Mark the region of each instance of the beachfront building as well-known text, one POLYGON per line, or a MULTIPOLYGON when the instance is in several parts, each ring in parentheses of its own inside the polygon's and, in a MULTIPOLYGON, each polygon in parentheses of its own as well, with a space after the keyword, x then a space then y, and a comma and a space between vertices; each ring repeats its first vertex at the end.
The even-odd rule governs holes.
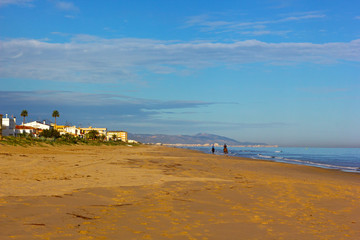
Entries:
POLYGON ((53 123, 52 122, 51 127, 56 130, 60 133, 60 135, 70 134, 74 136, 81 136, 82 134, 81 128, 76 128, 78 127, 74 126, 58 125, 53 123))
POLYGON ((31 122, 23 124, 25 126, 32 127, 36 129, 46 130, 50 130, 50 126, 46 124, 45 125, 45 120, 43 123, 36 121, 32 121, 34 122, 31 122))
POLYGON ((29 126, 21 125, 16 125, 15 128, 15 132, 14 136, 16 136, 20 134, 30 134, 35 136, 39 136, 39 134, 42 130, 41 129, 37 129, 33 127, 29 126))
POLYGON ((106 136, 107 130, 107 128, 94 128, 91 126, 87 128, 80 128, 82 136, 83 135, 84 135, 90 132, 91 131, 95 130, 96 131, 99 133, 99 136, 104 135, 102 136, 106 136))
POLYGON ((76 127, 77 126, 66 126, 64 129, 64 133, 66 133, 70 134, 74 136, 80 136, 81 134, 81 129, 76 127))
POLYGON ((2 136, 16 136, 16 129, 15 131, 16 123, 16 118, 9 118, 7 113, 5 117, 6 118, 2 117, 2 122, 1 120, 2 126, 2 136))
POLYGON ((60 135, 64 135, 66 133, 65 130, 65 128, 68 126, 62 125, 57 125, 56 123, 56 125, 53 123, 51 123, 51 127, 60 133, 60 135))
POLYGON ((124 142, 127 142, 128 140, 128 136, 127 132, 123 131, 108 131, 106 137, 107 135, 107 140, 113 140, 114 136, 116 136, 115 139, 116 140, 120 140, 124 142))

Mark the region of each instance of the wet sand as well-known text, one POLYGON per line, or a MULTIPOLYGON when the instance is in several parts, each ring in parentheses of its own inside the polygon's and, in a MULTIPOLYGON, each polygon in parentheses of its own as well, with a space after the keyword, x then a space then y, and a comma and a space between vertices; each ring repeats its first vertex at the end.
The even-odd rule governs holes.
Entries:
POLYGON ((188 150, 156 146, 127 147, 101 146, 24 147, 0 146, 0 239, 182 239, 346 239, 360 239, 360 174, 295 165, 240 158, 211 155, 188 150))

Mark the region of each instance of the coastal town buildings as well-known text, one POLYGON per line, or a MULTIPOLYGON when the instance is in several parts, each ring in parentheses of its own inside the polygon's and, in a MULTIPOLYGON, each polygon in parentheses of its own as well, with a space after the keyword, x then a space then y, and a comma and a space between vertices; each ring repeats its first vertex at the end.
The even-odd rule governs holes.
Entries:
POLYGON ((107 128, 94 128, 91 126, 87 128, 80 128, 81 132, 81 134, 85 134, 84 135, 88 133, 93 130, 98 131, 98 132, 100 136, 102 135, 106 136, 107 132, 107 128))
POLYGON ((51 123, 51 127, 56 130, 60 133, 60 135, 70 134, 74 136, 79 136, 83 135, 81 128, 79 128, 75 126, 58 125, 58 124, 51 123))
POLYGON ((50 129, 50 126, 36 121, 27 123, 20 125, 16 125, 16 118, 14 117, 8 117, 7 113, 4 118, 3 116, 1 120, 2 130, 2 136, 17 136, 17 135, 26 133, 27 134, 31 134, 35 136, 38 136, 41 132, 42 130, 46 129, 50 129))
POLYGON ((77 126, 67 126, 64 128, 64 132, 70 134, 74 136, 81 136, 81 129, 76 127, 77 126))
POLYGON ((66 133, 64 129, 68 126, 62 125, 57 125, 56 123, 56 125, 53 123, 51 123, 52 130, 53 129, 57 130, 60 134, 60 135, 64 135, 66 133))
POLYGON ((8 117, 8 114, 6 114, 5 117, 6 118, 2 117, 2 136, 16 136, 16 129, 15 131, 16 123, 16 118, 12 117, 8 117))
POLYGON ((115 140, 120 140, 124 142, 128 142, 128 136, 127 132, 123 131, 108 131, 106 137, 107 135, 107 140, 113 140, 114 136, 115 138, 115 140))
POLYGON ((50 126, 46 124, 45 125, 45 120, 43 123, 36 121, 32 121, 34 122, 31 122, 23 124, 25 126, 32 127, 36 129, 49 130, 50 128, 50 126))
POLYGON ((30 134, 37 137, 38 135, 39 137, 39 135, 42 130, 40 129, 35 128, 30 126, 20 125, 16 125, 15 128, 15 135, 13 136, 16 136, 20 134, 30 134))
POLYGON ((0 140, 2 136, 17 136, 21 134, 30 134, 36 137, 40 136, 41 132, 45 130, 56 129, 61 135, 70 134, 79 137, 85 137, 85 135, 94 130, 97 131, 99 136, 103 136, 108 140, 112 140, 115 134, 116 139, 124 142, 128 142, 128 133, 125 131, 107 131, 107 128, 99 128, 91 126, 87 128, 82 128, 74 126, 59 125, 51 124, 46 124, 45 120, 44 122, 35 121, 24 123, 20 125, 16 125, 16 117, 8 117, 8 114, 4 115, 0 113, 0 140))

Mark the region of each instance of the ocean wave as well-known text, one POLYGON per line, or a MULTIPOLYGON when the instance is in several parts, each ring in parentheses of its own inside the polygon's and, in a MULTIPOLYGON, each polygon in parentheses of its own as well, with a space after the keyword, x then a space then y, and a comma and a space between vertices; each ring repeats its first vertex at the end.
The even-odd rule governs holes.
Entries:
MULTIPOLYGON (((314 162, 306 160, 291 159, 282 157, 272 156, 267 155, 257 154, 258 157, 260 157, 260 159, 272 159, 277 162, 289 163, 293 163, 295 164, 311 166, 329 169, 335 169, 344 171, 349 172, 360 172, 360 167, 352 167, 342 166, 330 164, 314 162)), ((259 159, 255 157, 254 157, 254 159, 259 159)))
MULTIPOLYGON (((360 173, 360 149, 350 149, 328 148, 324 149, 320 148, 259 148, 246 148, 234 147, 229 149, 229 155, 233 156, 264 160, 310 166, 331 169, 335 169, 347 172, 351 172, 360 173)), ((195 148, 195 149, 208 152, 208 148, 195 148)), ((222 154, 222 149, 218 148, 218 154, 222 154)))
POLYGON ((257 154, 258 156, 262 158, 266 158, 270 159, 275 158, 275 156, 271 156, 259 154, 257 154))

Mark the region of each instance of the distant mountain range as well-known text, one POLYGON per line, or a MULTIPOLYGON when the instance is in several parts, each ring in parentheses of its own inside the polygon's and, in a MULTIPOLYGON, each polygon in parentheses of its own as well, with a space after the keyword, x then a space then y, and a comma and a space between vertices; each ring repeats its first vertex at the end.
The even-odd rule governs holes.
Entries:
POLYGON ((204 133, 200 133, 195 135, 176 135, 154 134, 133 134, 129 133, 128 136, 129 139, 132 139, 142 143, 151 143, 156 144, 154 143, 171 144, 215 144, 213 143, 232 145, 269 145, 265 143, 244 142, 240 142, 236 140, 222 136, 211 134, 204 133))

